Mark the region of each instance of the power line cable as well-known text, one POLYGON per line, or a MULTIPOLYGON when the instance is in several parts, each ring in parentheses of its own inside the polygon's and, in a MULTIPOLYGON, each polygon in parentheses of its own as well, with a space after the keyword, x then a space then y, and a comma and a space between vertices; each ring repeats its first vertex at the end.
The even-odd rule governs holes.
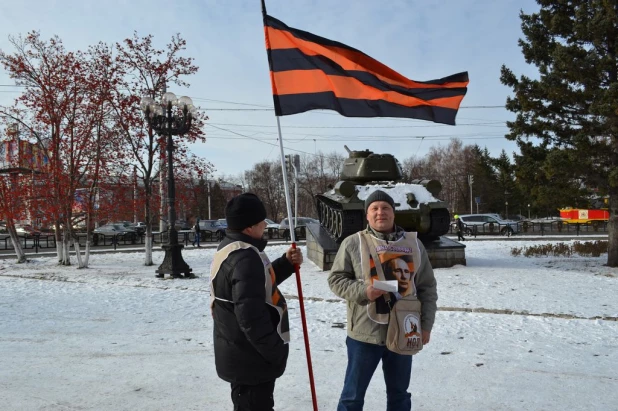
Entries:
MULTIPOLYGON (((344 142, 348 141, 353 142, 357 141, 368 142, 384 142, 388 141, 395 142, 399 142, 414 141, 420 139, 438 141, 450 140, 456 138, 462 140, 479 140, 500 139, 504 139, 504 135, 488 136, 450 136, 420 136, 399 138, 383 137, 371 139, 359 139, 353 136, 346 138, 341 137, 335 138, 311 139, 322 142, 344 142)), ((235 133, 240 137, 234 137, 222 135, 216 135, 208 134, 207 139, 218 139, 241 140, 251 139, 255 141, 269 144, 268 141, 278 141, 278 138, 267 138, 261 139, 246 137, 239 133, 235 133)), ((309 140, 304 138, 300 139, 296 138, 287 138, 283 141, 296 143, 309 140)), ((233 132, 230 129, 229 132, 233 132)))
MULTIPOLYGON (((379 129, 395 129, 418 128, 436 127, 437 126, 449 127, 451 126, 440 124, 436 124, 434 125, 418 125, 396 126, 352 126, 318 126, 296 125, 286 125, 285 128, 302 129, 306 128, 309 129, 379 129)), ((276 125, 244 124, 238 123, 209 123, 224 126, 251 127, 276 128, 276 125)), ((471 123, 457 124, 457 126, 492 126, 505 124, 507 121, 493 121, 495 122, 471 123)))
MULTIPOLYGON (((259 139, 244 135, 221 127, 213 126, 207 123, 205 124, 207 125, 217 129, 224 131, 249 139, 263 143, 269 145, 278 147, 278 144, 272 143, 267 142, 259 139)), ((285 149, 291 151, 308 155, 315 157, 320 157, 320 155, 286 147, 284 146, 285 149)), ((327 158, 331 158, 332 157, 321 155, 322 156, 327 158)))

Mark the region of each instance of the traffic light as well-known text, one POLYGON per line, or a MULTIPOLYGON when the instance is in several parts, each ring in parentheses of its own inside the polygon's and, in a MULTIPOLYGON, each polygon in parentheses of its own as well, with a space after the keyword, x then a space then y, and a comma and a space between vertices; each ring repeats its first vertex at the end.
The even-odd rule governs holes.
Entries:
POLYGON ((469 181, 469 185, 472 185, 474 181, 474 177, 473 175, 469 175, 468 177, 469 181))
POLYGON ((298 154, 294 155, 294 166, 298 172, 299 168, 300 170, 300 158, 298 154))
POLYGON ((290 167, 290 162, 289 155, 285 155, 284 160, 285 158, 285 167, 287 171, 290 167))

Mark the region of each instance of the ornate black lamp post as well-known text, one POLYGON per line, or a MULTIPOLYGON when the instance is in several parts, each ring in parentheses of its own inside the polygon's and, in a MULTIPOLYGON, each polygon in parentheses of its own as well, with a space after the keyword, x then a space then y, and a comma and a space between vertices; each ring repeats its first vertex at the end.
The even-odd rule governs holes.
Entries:
POLYGON ((163 95, 161 103, 155 102, 154 98, 146 97, 141 100, 140 107, 145 114, 148 124, 160 135, 166 137, 167 159, 168 213, 168 242, 161 247, 165 250, 164 260, 156 271, 156 277, 161 278, 168 274, 175 278, 194 278, 192 270, 183 259, 181 251, 184 246, 178 243, 178 233, 175 228, 176 215, 175 206, 175 184, 173 170, 173 143, 172 136, 186 134, 190 129, 193 115, 195 109, 190 98, 186 97, 177 98, 174 93, 167 92, 163 95), (174 107, 180 108, 182 113, 173 112, 174 107))

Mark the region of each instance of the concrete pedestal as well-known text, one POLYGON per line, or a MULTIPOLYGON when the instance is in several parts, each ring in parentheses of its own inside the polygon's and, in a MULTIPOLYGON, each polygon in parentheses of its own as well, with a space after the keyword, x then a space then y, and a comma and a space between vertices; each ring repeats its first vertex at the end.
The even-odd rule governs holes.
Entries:
POLYGON ((451 267, 455 265, 466 265, 465 250, 465 245, 444 236, 441 236, 439 240, 428 242, 423 242, 426 249, 433 268, 444 268, 451 267))
POLYGON ((324 271, 330 270, 336 254, 339 248, 339 244, 337 244, 323 227, 318 224, 312 223, 307 225, 306 236, 307 257, 324 271))

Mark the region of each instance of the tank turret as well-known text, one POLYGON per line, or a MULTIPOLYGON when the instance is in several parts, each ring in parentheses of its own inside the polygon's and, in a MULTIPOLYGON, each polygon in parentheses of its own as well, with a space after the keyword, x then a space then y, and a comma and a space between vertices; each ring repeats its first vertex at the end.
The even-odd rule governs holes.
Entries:
POLYGON ((341 181, 348 181, 361 184, 376 181, 399 181, 404 177, 399 163, 396 158, 389 154, 375 154, 369 150, 357 151, 352 151, 346 146, 344 146, 348 152, 349 156, 345 161, 343 167, 340 177, 341 181))
POLYGON ((400 163, 392 154, 375 154, 369 150, 352 151, 345 146, 349 156, 344 163, 340 178, 332 189, 323 194, 315 195, 320 223, 338 243, 346 237, 366 227, 366 219, 363 201, 374 191, 379 189, 389 193, 395 202, 395 223, 408 231, 416 231, 424 242, 435 240, 449 231, 450 216, 446 202, 437 199, 442 187, 438 180, 414 180, 410 183, 400 183, 403 177, 400 163))

